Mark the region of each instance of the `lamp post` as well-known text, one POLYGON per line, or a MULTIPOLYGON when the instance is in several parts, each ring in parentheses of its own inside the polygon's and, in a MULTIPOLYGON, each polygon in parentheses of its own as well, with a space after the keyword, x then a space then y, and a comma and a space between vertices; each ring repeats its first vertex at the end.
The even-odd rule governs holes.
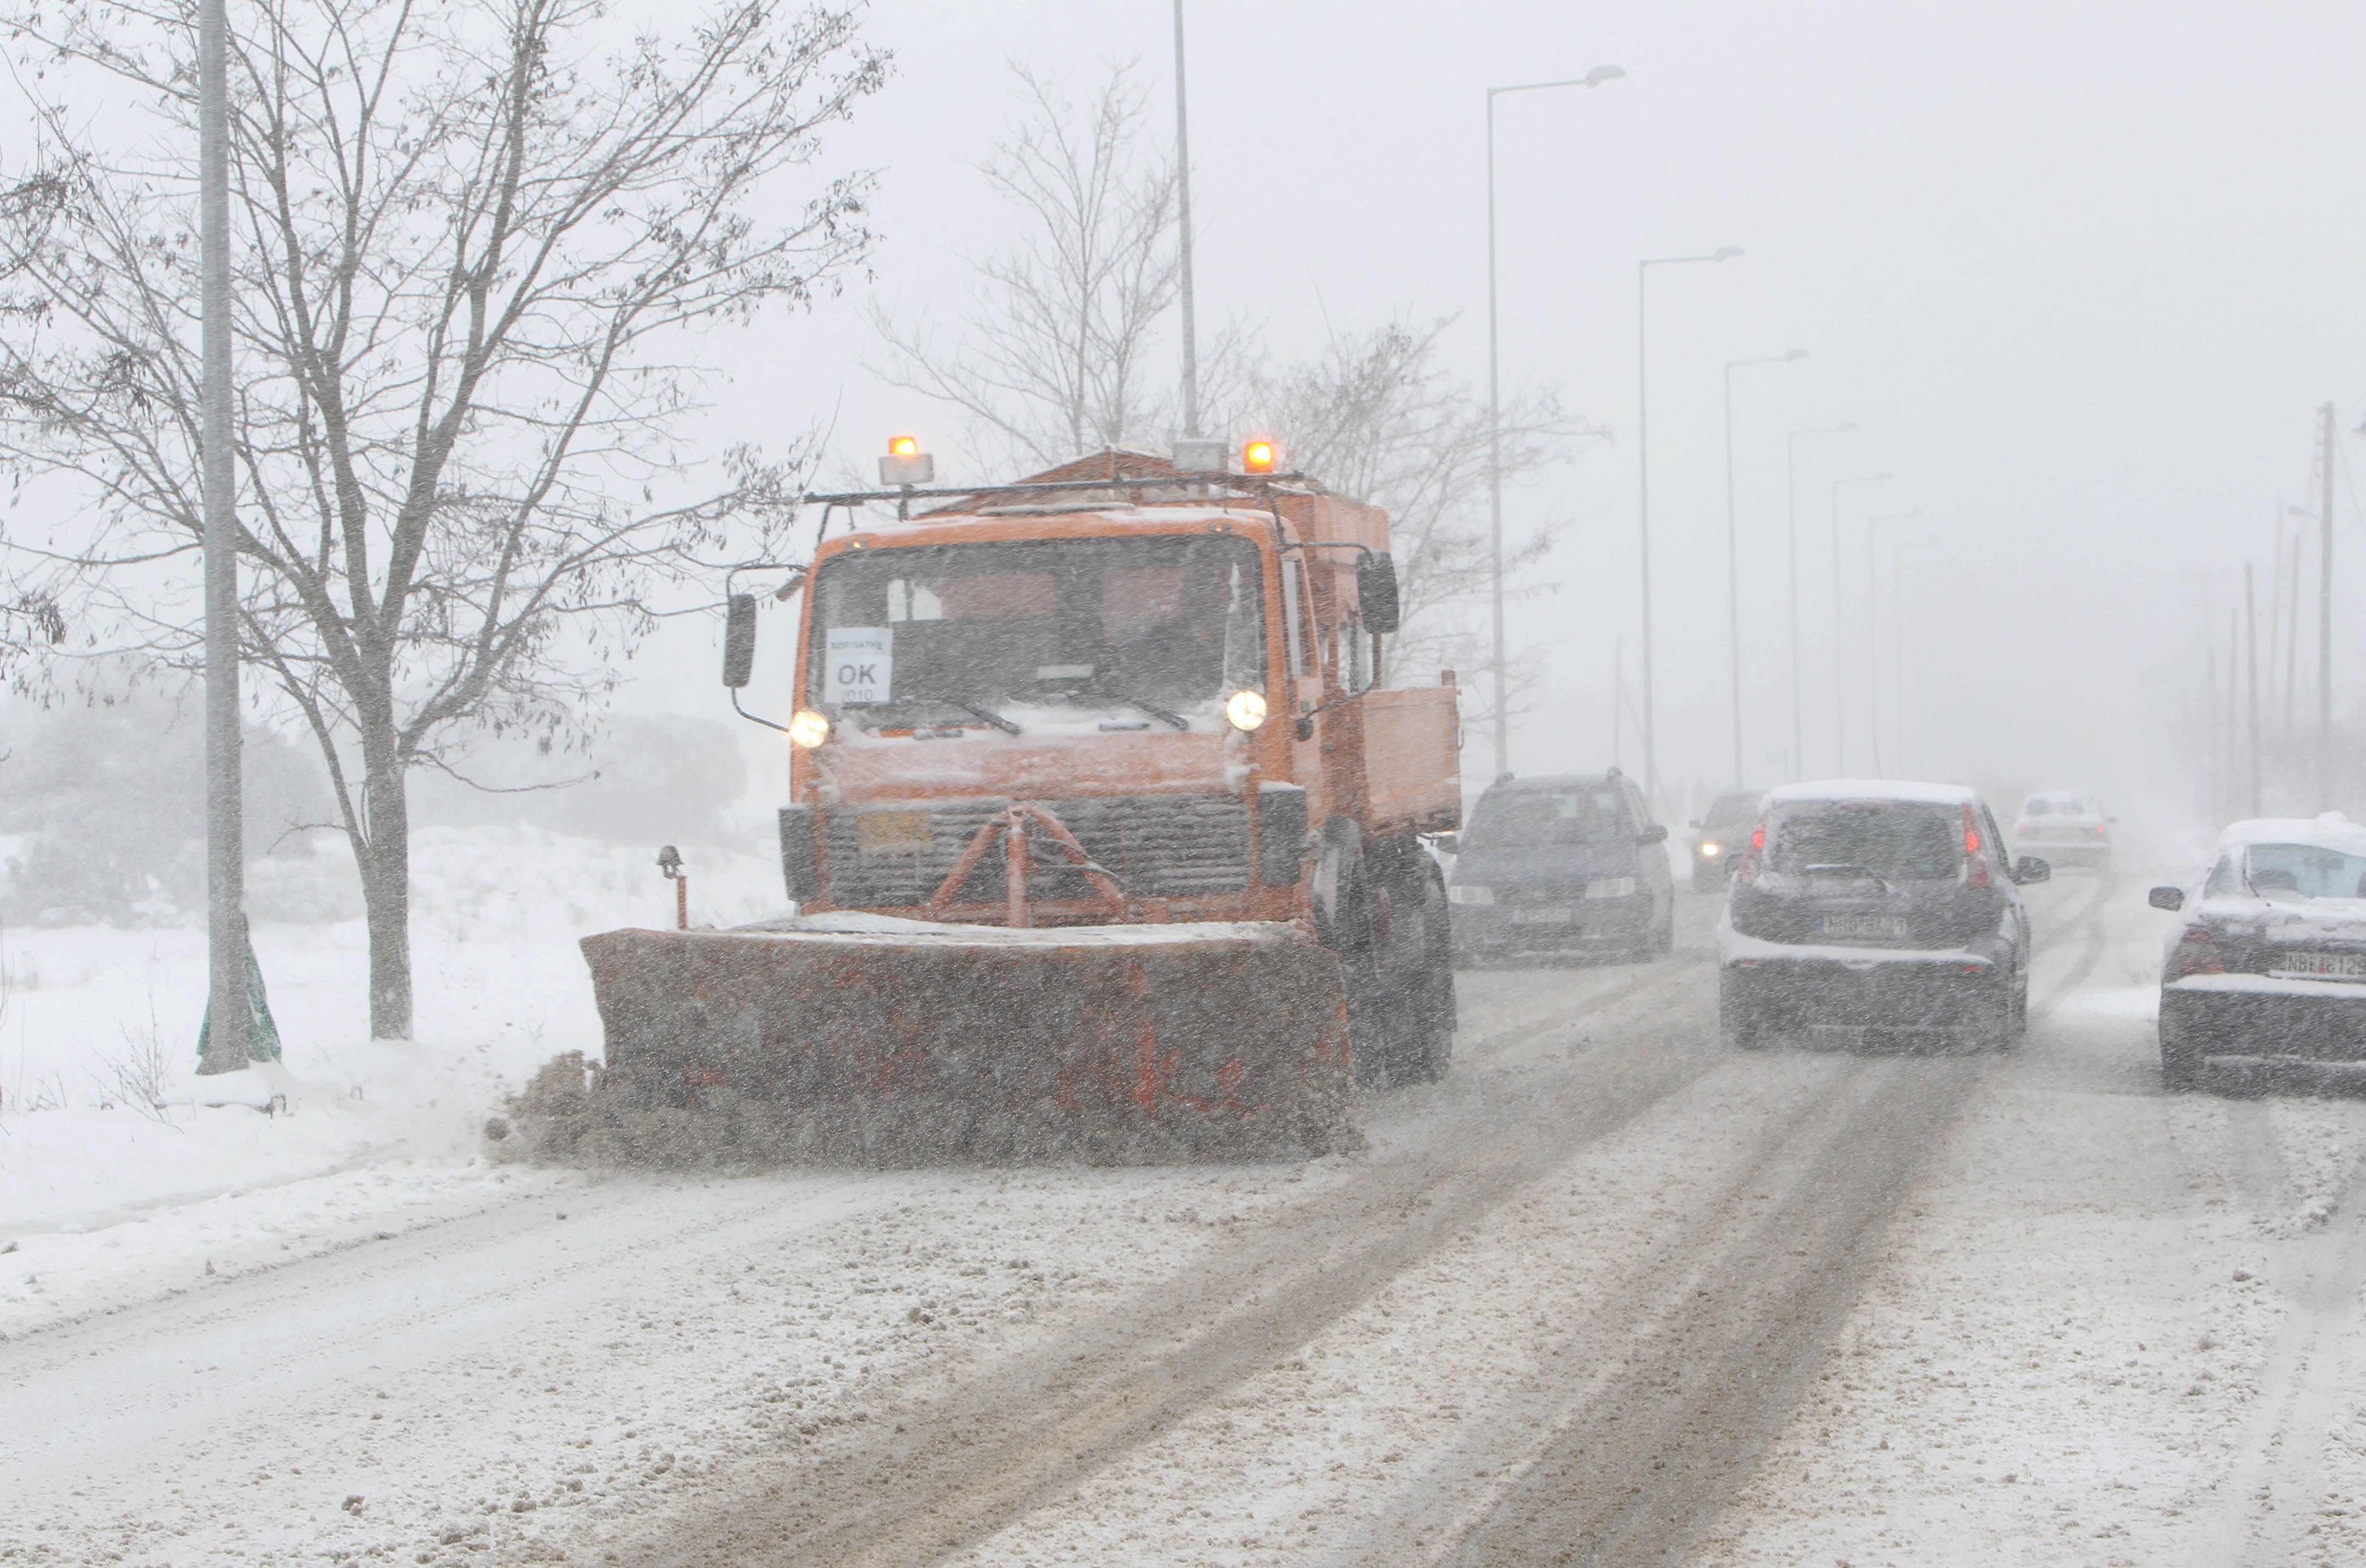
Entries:
POLYGON ((1867 585, 1868 690, 1869 737, 1876 777, 1887 777, 1879 745, 1879 719, 1878 671, 1880 660, 1878 639, 1877 606, 1878 597, 1877 543, 1881 525, 1921 517, 1919 509, 1869 518, 1867 524, 1868 581, 1867 585))
POLYGON ((1640 626, 1643 750, 1648 797, 1656 804, 1661 793, 1657 769, 1654 671, 1651 612, 1651 530, 1649 506, 1648 420, 1648 279, 1651 267, 1702 263, 1719 263, 1743 255, 1740 247, 1723 246, 1709 254, 1641 259, 1638 264, 1638 411, 1640 626))
POLYGON ((1887 481, 1893 476, 1886 470, 1880 474, 1835 479, 1832 484, 1832 525, 1831 546, 1835 683, 1835 774, 1845 777, 1845 674, 1843 599, 1840 520, 1840 491, 1844 485, 1887 481))
POLYGON ((1898 752, 1903 773, 1911 739, 1922 734, 1920 724, 1910 729, 1907 694, 1909 671, 1905 610, 1908 557, 1944 547, 1944 539, 1923 536, 1898 541, 1893 547, 1891 585, 1893 604, 1892 631, 1893 704, 1898 752))
POLYGON ((1804 436, 1851 433, 1858 427, 1853 421, 1832 426, 1790 431, 1786 440, 1786 525, 1791 654, 1791 676, 1794 741, 1791 757, 1791 770, 1795 779, 1805 772, 1802 637, 1799 602, 1799 556, 1796 501, 1796 468, 1797 441, 1804 436))
POLYGON ((1622 67, 1602 64, 1579 78, 1492 87, 1486 90, 1486 165, 1490 528, 1493 654, 1494 777, 1501 778, 1509 773, 1500 435, 1498 297, 1495 182, 1495 100, 1504 95, 1564 87, 1595 87, 1627 75, 1622 67))
POLYGON ((1727 363, 1725 367, 1724 405, 1725 454, 1728 524, 1729 631, 1731 685, 1734 788, 1743 787, 1744 761, 1742 721, 1741 669, 1739 640, 1738 550, 1733 450, 1732 383, 1734 370, 1755 366, 1791 364, 1807 356, 1808 350, 1797 347, 1780 355, 1727 363))

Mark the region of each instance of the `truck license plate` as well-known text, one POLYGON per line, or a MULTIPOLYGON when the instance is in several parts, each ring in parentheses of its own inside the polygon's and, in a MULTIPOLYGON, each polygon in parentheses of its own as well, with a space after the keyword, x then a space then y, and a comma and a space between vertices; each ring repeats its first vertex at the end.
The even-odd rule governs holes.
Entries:
POLYGON ((2366 978, 2366 954, 2311 953, 2297 953, 2284 955, 2278 963, 2272 973, 2297 976, 2349 979, 2366 978))
POLYGON ((1837 937, 1903 939, 1908 933, 1908 922, 1904 917, 1864 914, 1831 914, 1817 917, 1820 934, 1837 937))
POLYGON ((863 856, 910 854, 925 852, 933 841, 930 816, 925 811, 873 812, 858 815, 856 821, 858 851, 863 856))
POLYGON ((1550 905, 1518 908, 1512 910, 1512 921, 1518 924, 1573 924, 1576 917, 1574 907, 1567 905, 1550 905))

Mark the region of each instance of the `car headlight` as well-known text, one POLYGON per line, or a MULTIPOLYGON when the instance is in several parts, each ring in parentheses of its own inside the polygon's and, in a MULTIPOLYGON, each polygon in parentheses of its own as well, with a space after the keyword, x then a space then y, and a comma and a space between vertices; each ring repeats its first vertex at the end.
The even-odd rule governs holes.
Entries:
POLYGON ((799 710, 793 717, 787 728, 791 742, 800 749, 810 750, 817 748, 827 741, 830 733, 830 722, 825 715, 812 710, 799 710))
POLYGON ((1448 888, 1450 901, 1457 904, 1469 905, 1492 905, 1494 900, 1493 889, 1486 886, 1458 885, 1448 888))
POLYGON ((1699 846, 1699 853, 1706 858, 1716 858, 1722 853, 1722 846, 1717 842, 1704 840, 1699 846))
POLYGON ((1253 690, 1244 689, 1232 694, 1225 702, 1224 712, 1228 722, 1235 728, 1245 732, 1256 730, 1265 721, 1268 712, 1268 701, 1261 694, 1253 690))
POLYGON ((1592 880, 1587 883, 1584 897, 1588 898, 1606 898, 1630 896, 1636 891, 1636 879, 1631 876, 1592 880))

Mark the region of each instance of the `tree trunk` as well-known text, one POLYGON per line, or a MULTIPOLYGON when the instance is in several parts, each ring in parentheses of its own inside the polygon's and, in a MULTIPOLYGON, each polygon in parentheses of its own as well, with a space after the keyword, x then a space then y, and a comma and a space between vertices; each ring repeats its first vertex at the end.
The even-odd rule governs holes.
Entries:
POLYGON ((367 842, 359 858, 369 951, 369 1012, 372 1039, 410 1040, 413 1032, 412 982, 409 932, 409 831, 405 771, 396 760, 390 738, 381 746, 366 743, 367 842))

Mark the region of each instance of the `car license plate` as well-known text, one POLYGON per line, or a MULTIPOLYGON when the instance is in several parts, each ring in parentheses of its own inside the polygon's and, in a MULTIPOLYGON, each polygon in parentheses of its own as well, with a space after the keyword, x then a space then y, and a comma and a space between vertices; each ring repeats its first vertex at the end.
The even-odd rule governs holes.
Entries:
POLYGON ((864 856, 912 854, 926 851, 933 841, 930 816, 926 812, 873 812, 858 815, 856 821, 858 852, 864 856))
POLYGON ((2283 955, 2271 972, 2278 975, 2307 977, 2357 979, 2366 978, 2366 954, 2311 953, 2300 953, 2283 955))
POLYGON ((1820 934, 1837 937, 1865 938, 1904 938, 1908 933, 1908 921, 1904 917, 1864 914, 1830 914, 1818 917, 1818 930, 1820 934))
POLYGON ((1518 924, 1550 924, 1562 925, 1573 923, 1576 918, 1574 907, 1567 905, 1550 905, 1516 908, 1510 912, 1513 922, 1518 924))

